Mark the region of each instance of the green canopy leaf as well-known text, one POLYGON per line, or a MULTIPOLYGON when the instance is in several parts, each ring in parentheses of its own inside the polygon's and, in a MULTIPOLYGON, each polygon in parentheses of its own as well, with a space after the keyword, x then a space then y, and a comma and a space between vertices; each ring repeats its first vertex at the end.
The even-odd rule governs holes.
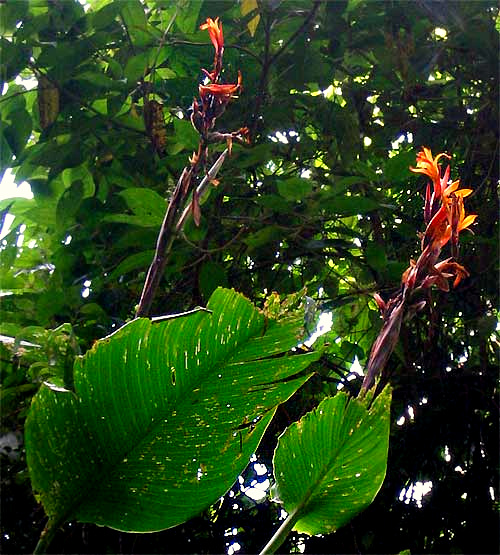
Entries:
POLYGON ((26 423, 27 458, 33 486, 52 522, 76 519, 128 531, 156 531, 182 523, 214 502, 230 488, 256 448, 279 403, 289 398, 309 377, 301 373, 317 356, 313 354, 276 357, 295 346, 301 331, 301 318, 297 316, 280 321, 270 321, 245 298, 231 290, 216 289, 208 304, 208 311, 189 312, 186 316, 159 320, 136 319, 97 343, 85 356, 76 359, 74 370, 74 393, 60 393, 43 386, 35 398, 26 423))
POLYGON ((274 457, 274 463, 277 491, 286 511, 296 516, 293 529, 312 535, 333 532, 348 522, 371 503, 382 485, 386 470, 389 438, 391 393, 388 386, 375 401, 370 409, 366 408, 367 400, 350 399, 346 393, 340 392, 334 397, 325 399, 316 410, 308 414, 298 422, 290 426, 280 438, 274 457))

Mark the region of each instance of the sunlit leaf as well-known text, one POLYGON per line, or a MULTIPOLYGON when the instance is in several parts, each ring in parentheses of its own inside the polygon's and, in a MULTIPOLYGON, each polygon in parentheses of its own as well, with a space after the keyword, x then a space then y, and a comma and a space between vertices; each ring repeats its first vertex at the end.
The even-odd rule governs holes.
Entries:
MULTIPOLYGON (((240 10, 241 8, 241 14, 244 16, 255 10, 258 10, 258 5, 257 0, 242 0, 240 10)), ((258 25, 260 21, 260 14, 256 14, 247 24, 247 27, 251 36, 254 36, 258 25)))
POLYGON ((27 456, 33 488, 40 496, 46 512, 52 520, 62 521, 72 518, 129 531, 155 531, 174 526, 194 516, 225 493, 245 466, 258 444, 278 405, 292 395, 309 376, 294 377, 318 357, 314 354, 278 357, 297 344, 302 318, 266 322, 262 313, 243 297, 229 290, 217 289, 208 303, 209 312, 201 311, 182 317, 152 322, 146 319, 134 320, 112 335, 100 341, 83 357, 76 360, 74 371, 74 393, 57 392, 44 386, 34 400, 26 427, 27 456))
POLYGON ((386 471, 389 435, 391 393, 387 387, 368 410, 366 401, 351 399, 346 393, 340 392, 332 398, 325 399, 316 409, 288 428, 280 438, 274 457, 274 463, 277 492, 286 512, 298 514, 294 529, 309 534, 321 534, 333 532, 345 524, 371 503, 382 485, 386 471))

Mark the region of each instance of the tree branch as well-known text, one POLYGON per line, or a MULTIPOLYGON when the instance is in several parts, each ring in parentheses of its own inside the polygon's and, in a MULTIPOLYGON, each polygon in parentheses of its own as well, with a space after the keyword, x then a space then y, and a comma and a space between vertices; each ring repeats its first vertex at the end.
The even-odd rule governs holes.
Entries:
POLYGON ((263 65, 254 107, 254 111, 250 128, 250 138, 254 139, 258 121, 260 110, 264 101, 265 92, 267 85, 269 71, 272 65, 284 52, 295 39, 303 32, 315 15, 320 5, 320 1, 316 1, 302 24, 288 39, 277 52, 270 56, 270 26, 268 21, 265 27, 265 36, 264 59, 263 65))

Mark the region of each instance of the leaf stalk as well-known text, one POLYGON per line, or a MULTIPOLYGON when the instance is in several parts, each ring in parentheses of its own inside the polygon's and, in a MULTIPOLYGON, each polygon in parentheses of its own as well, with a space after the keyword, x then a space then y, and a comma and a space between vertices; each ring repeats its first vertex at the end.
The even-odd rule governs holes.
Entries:
POLYGON ((293 528, 299 518, 300 512, 299 506, 289 514, 285 520, 262 550, 259 555, 271 555, 275 553, 281 546, 284 542, 293 528))
POLYGON ((46 525, 41 534, 38 542, 33 552, 33 555, 38 555, 47 553, 47 551, 55 535, 59 528, 64 522, 64 517, 62 518, 49 519, 46 525))

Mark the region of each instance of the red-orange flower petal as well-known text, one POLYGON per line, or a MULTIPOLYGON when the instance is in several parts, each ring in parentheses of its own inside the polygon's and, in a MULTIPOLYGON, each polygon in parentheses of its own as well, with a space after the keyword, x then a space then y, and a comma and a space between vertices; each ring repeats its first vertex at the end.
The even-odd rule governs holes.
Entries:
POLYGON ((439 198, 441 194, 441 182, 440 169, 438 165, 438 162, 441 157, 445 157, 450 158, 447 154, 443 153, 439 154, 434 158, 430 149, 426 147, 421 147, 424 149, 417 154, 417 167, 410 167, 410 170, 416 173, 421 173, 430 177, 434 183, 435 189, 435 197, 439 198))
POLYGON ((199 85, 199 90, 200 96, 203 100, 208 94, 214 95, 213 96, 222 100, 228 100, 233 97, 233 95, 241 89, 241 85, 242 79, 241 74, 242 73, 238 72, 238 82, 235 84, 219 84, 199 85))
POLYGON ((217 17, 214 22, 211 18, 207 18, 206 22, 200 25, 200 30, 208 30, 209 36, 211 40, 217 55, 223 49, 224 45, 224 39, 223 34, 222 23, 219 22, 219 18, 217 17))

